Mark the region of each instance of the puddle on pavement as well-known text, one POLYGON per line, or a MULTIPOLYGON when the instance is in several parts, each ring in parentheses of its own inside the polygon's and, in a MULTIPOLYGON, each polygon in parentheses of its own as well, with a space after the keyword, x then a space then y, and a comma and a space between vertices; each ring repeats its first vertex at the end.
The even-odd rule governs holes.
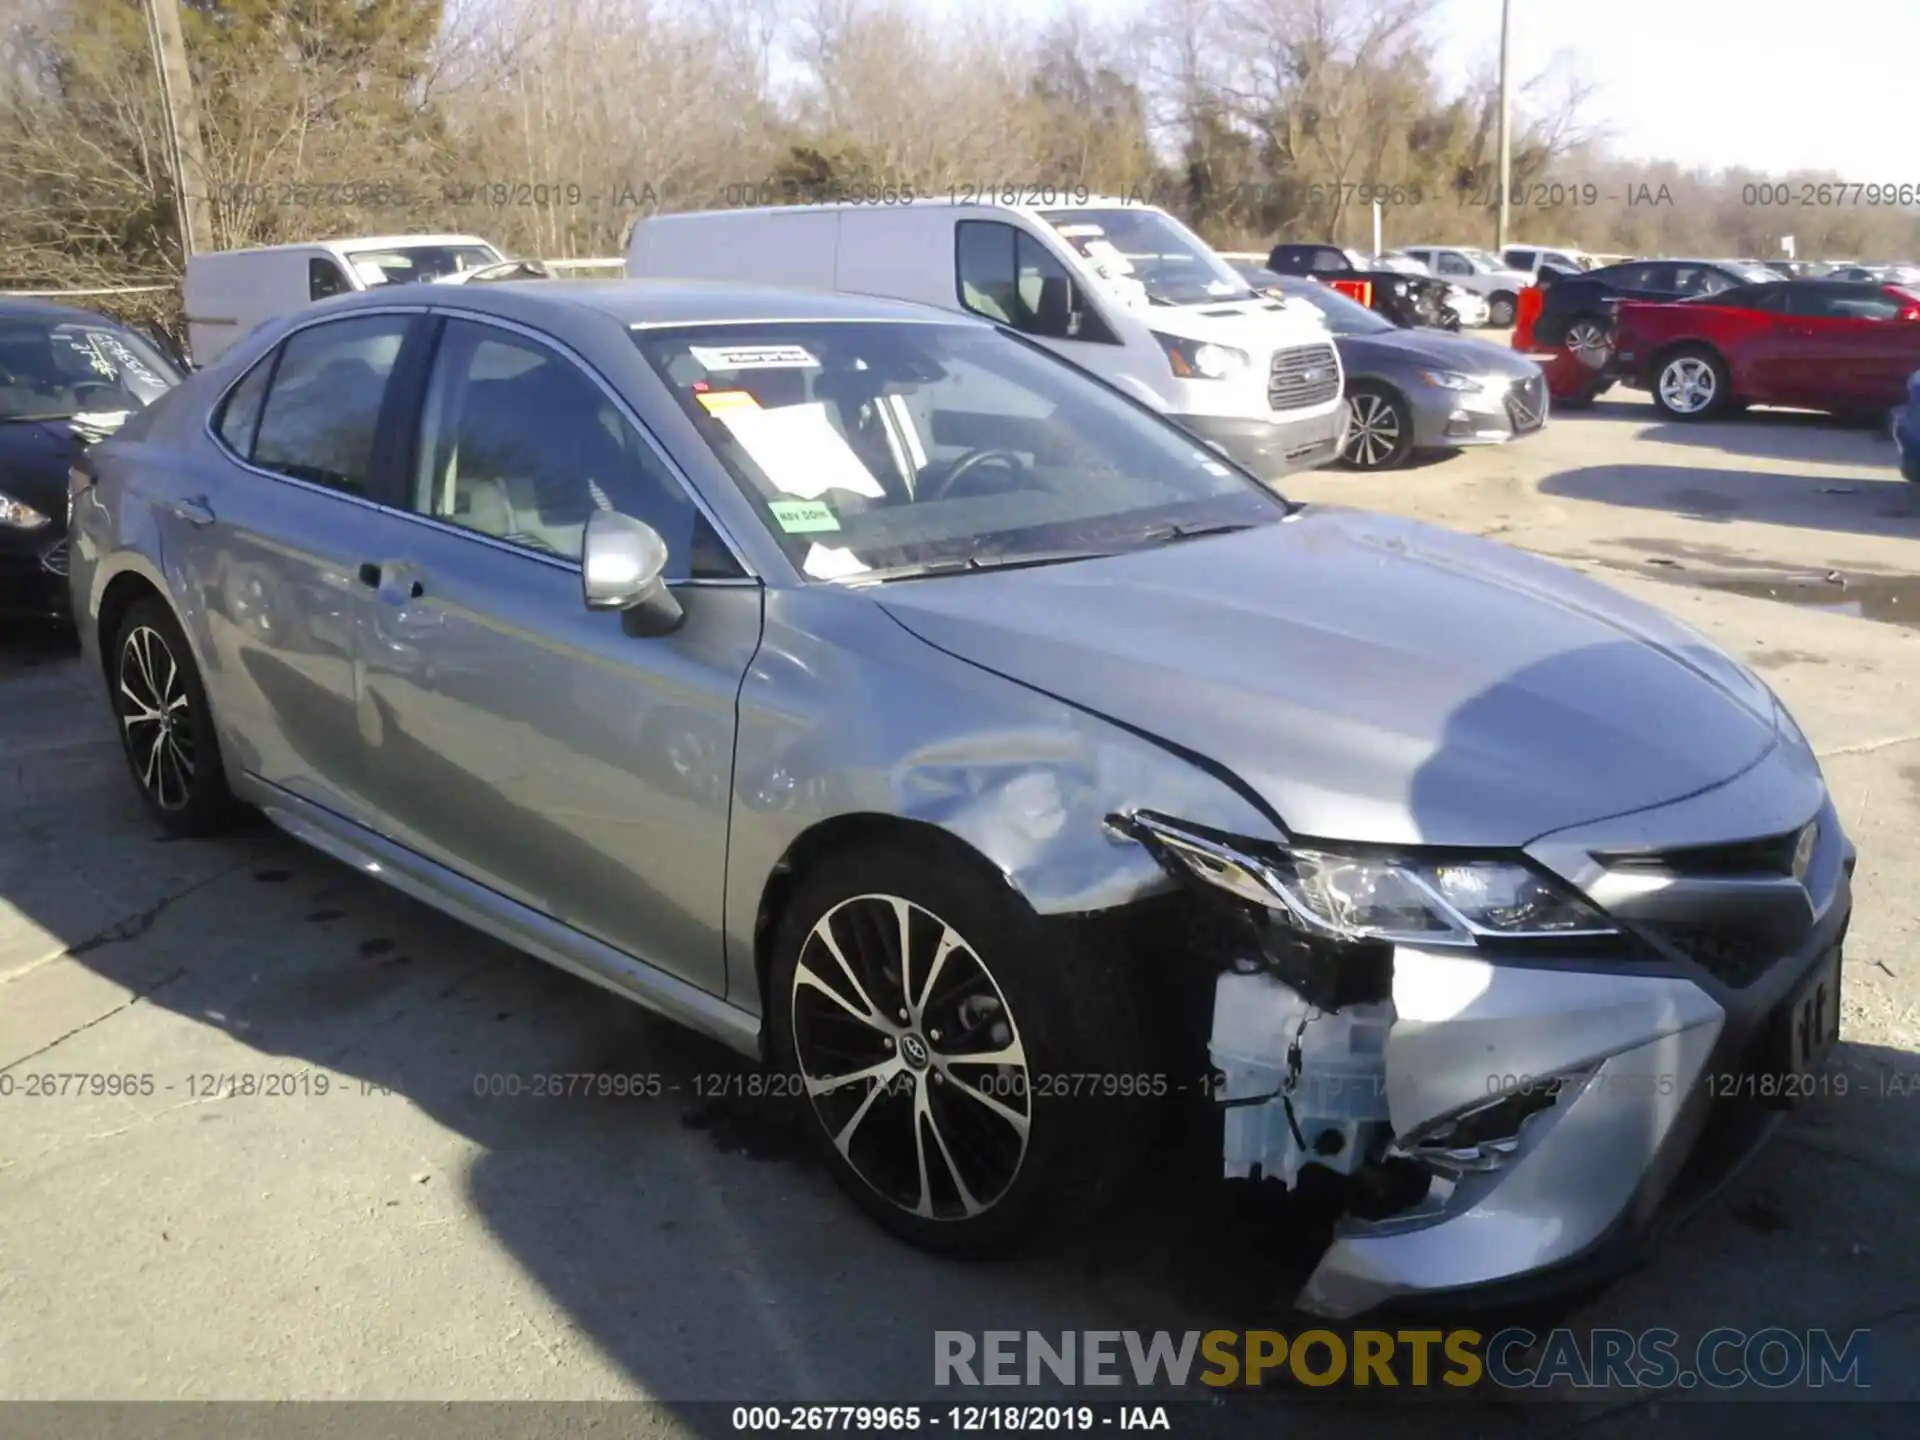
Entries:
POLYGON ((1688 577, 1686 582, 1712 590, 1758 598, 1771 599, 1813 610, 1874 620, 1920 629, 1920 576, 1843 576, 1844 583, 1829 581, 1824 575, 1790 576, 1747 578, 1688 577))

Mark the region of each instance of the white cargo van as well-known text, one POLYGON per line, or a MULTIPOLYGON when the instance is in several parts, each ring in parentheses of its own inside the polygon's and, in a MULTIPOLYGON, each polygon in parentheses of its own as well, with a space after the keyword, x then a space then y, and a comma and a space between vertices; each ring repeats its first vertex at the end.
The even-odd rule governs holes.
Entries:
POLYGON ((462 235, 415 235, 346 239, 202 253, 189 258, 183 297, 193 363, 205 366, 260 323, 333 295, 398 283, 437 280, 501 262, 506 258, 486 240, 462 235))
POLYGON ((635 225, 628 248, 629 277, 726 280, 830 290, 906 300, 983 316, 1017 331, 1179 422, 1267 480, 1327 463, 1337 455, 1346 422, 1339 354, 1317 311, 1257 294, 1197 236, 1157 206, 1094 198, 1083 203, 1041 206, 917 201, 905 204, 792 206, 650 216, 635 225))

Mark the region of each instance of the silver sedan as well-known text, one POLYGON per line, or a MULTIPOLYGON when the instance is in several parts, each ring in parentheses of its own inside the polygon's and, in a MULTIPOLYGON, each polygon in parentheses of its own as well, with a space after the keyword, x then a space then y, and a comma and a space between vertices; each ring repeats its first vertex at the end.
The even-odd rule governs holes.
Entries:
POLYGON ((1566 570, 1488 542, 1399 520, 1288 503, 1171 424, 1002 328, 908 305, 727 287, 510 283, 343 296, 274 322, 96 448, 73 477, 72 598, 146 808, 172 834, 210 834, 244 804, 356 869, 764 1061, 794 1097, 845 1191, 900 1236, 956 1253, 1000 1250, 1088 1218, 1153 1148, 1153 1123, 1211 1123, 1224 1177, 1287 1187, 1324 1180, 1349 1208, 1300 1300, 1323 1314, 1600 1273, 1756 1139, 1832 1042, 1854 857, 1806 740, 1763 683, 1678 623, 1566 570))

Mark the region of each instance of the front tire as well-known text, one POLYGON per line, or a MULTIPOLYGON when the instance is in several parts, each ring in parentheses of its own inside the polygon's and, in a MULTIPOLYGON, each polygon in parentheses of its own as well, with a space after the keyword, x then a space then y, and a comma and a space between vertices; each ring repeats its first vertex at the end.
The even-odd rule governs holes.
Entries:
POLYGON ((1367 472, 1390 470, 1404 464, 1413 449, 1413 424, 1411 411, 1403 397, 1385 385, 1362 381, 1349 387, 1346 403, 1348 407, 1347 431, 1341 452, 1341 462, 1351 469, 1367 472))
POLYGON ((912 844, 865 847, 834 856, 800 882, 778 925, 769 983, 770 1052, 781 1076, 790 1078, 810 1135, 840 1188, 885 1228, 921 1248, 963 1255, 998 1254, 1026 1246, 1064 1222, 1079 1226, 1111 1200, 1136 1159, 1144 1133, 1137 1083, 1152 1071, 1142 998, 1132 964, 1069 933, 1070 920, 1041 920, 1008 884, 971 856, 912 844))
POLYGON ((159 598, 147 597, 130 606, 114 639, 109 664, 109 685, 123 747, 134 781, 151 816, 170 834, 183 837, 206 837, 227 828, 237 807, 226 780, 209 702, 186 638, 172 611, 159 598))
POLYGON ((1690 421, 1703 420, 1722 413, 1731 402, 1729 377, 1725 364, 1715 352, 1700 346, 1686 346, 1663 356, 1654 370, 1652 396, 1656 408, 1667 418, 1690 421))

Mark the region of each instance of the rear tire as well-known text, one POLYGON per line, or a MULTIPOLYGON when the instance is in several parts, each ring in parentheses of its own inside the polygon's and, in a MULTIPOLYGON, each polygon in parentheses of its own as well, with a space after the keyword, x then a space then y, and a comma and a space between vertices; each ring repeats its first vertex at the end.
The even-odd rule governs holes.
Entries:
POLYGON ((1659 358, 1652 372, 1652 397, 1657 410, 1670 419, 1692 421, 1708 419, 1723 413, 1731 401, 1729 376, 1724 363, 1717 353, 1703 346, 1681 346, 1659 358))
POLYGON ((1513 326, 1517 308, 1517 296, 1510 292, 1502 291, 1488 297, 1490 327, 1502 329, 1513 326))
POLYGON ((170 835, 201 838, 218 833, 232 823, 238 806, 228 786, 209 702, 184 632, 169 606, 152 596, 136 601, 124 615, 108 658, 110 694, 130 770, 149 813, 170 835))
POLYGON ((1373 381, 1360 381, 1347 388, 1347 431, 1340 455, 1342 465, 1365 473, 1391 470, 1404 464, 1413 450, 1413 414, 1402 395, 1387 386, 1373 381))
POLYGON ((1143 1119, 1156 1057, 1135 959, 1087 941, 1074 920, 1042 919, 987 864, 944 844, 867 845, 831 857, 799 883, 777 926, 767 1006, 772 1061, 836 1183, 881 1226, 916 1246, 952 1255, 990 1255, 1026 1247, 1064 1225, 1080 1227, 1113 1200, 1150 1137, 1143 1119))
POLYGON ((1608 338, 1608 325, 1604 319, 1590 315, 1580 315, 1573 318, 1566 327, 1564 342, 1566 348, 1581 363, 1591 369, 1600 370, 1611 357, 1612 347, 1608 338))

